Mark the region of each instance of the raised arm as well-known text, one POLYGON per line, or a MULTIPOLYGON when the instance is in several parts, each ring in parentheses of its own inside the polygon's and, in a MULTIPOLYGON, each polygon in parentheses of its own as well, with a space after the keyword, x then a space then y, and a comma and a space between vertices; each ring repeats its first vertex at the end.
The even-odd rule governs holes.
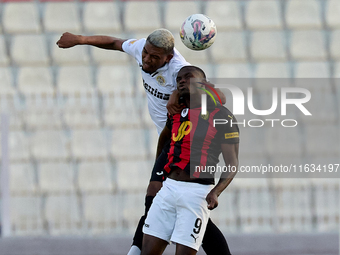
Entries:
POLYGON ((208 209, 212 210, 218 206, 218 198, 220 194, 224 191, 231 182, 235 175, 236 175, 238 167, 238 156, 239 144, 238 143, 234 144, 222 144, 221 146, 222 150, 222 154, 225 162, 225 166, 229 169, 230 165, 230 169, 234 168, 235 172, 230 171, 230 172, 226 171, 221 174, 220 179, 218 183, 210 192, 207 196, 206 199, 208 203, 208 209))
POLYGON ((107 36, 97 35, 99 36, 89 36, 77 35, 67 32, 65 32, 57 42, 56 44, 61 48, 69 48, 78 45, 90 45, 98 47, 103 49, 123 51, 122 46, 122 45, 125 40, 123 39, 107 36))

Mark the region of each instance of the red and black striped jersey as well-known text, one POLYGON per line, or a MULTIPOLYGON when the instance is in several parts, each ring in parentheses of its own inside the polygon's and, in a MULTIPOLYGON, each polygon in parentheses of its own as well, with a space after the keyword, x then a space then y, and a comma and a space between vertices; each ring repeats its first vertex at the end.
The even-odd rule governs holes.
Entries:
POLYGON ((193 169, 199 166, 202 167, 215 166, 219 161, 219 156, 222 152, 221 145, 225 143, 239 143, 239 129, 236 123, 237 121, 231 112, 225 107, 219 105, 208 108, 207 115, 201 115, 201 107, 191 109, 187 108, 183 109, 181 113, 168 118, 167 125, 171 132, 171 144, 168 156, 168 162, 165 167, 165 171, 170 172, 172 167, 176 166, 185 171, 190 175, 190 171, 192 177, 205 179, 199 183, 214 184, 214 178, 213 174, 203 175, 193 169), (214 120, 218 120, 227 120, 228 123, 224 124, 214 125, 214 120))

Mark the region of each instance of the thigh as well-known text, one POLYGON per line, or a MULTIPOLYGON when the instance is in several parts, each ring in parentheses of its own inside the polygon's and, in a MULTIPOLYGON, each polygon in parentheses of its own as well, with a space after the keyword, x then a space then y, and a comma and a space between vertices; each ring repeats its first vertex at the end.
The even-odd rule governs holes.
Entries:
POLYGON ((186 246, 180 244, 176 244, 176 253, 174 254, 179 255, 196 255, 197 253, 197 251, 193 249, 186 246))
POLYGON ((161 255, 164 251, 168 243, 168 242, 163 240, 156 237, 145 234, 144 234, 143 238, 143 242, 141 255, 161 255))
POLYGON ((209 219, 202 243, 202 247, 206 254, 209 255, 231 255, 227 241, 224 236, 223 234, 215 224, 209 219))

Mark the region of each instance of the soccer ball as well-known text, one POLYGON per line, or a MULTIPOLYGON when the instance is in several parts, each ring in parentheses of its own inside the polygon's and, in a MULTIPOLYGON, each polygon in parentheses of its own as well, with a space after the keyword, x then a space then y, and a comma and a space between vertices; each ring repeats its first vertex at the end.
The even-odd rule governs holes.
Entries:
POLYGON ((216 27, 212 19, 202 14, 193 14, 187 18, 183 23, 180 30, 180 37, 185 46, 193 50, 203 50, 208 48, 214 43, 217 33, 216 27))

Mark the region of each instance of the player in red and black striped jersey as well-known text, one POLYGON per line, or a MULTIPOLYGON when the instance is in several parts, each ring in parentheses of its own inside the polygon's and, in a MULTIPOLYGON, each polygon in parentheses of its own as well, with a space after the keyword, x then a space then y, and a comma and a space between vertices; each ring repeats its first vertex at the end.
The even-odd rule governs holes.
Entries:
POLYGON ((223 172, 217 185, 213 188, 214 180, 214 175, 203 170, 217 165, 220 153, 222 152, 226 165, 237 170, 238 162, 238 154, 239 132, 236 120, 228 109, 222 106, 214 104, 208 99, 207 114, 201 115, 201 95, 202 83, 190 82, 190 78, 205 78, 204 72, 199 68, 192 66, 186 66, 181 69, 177 77, 177 88, 186 105, 182 112, 169 118, 166 126, 161 133, 160 142, 172 138, 168 155, 168 162, 164 169, 168 174, 167 179, 163 182, 163 186, 155 198, 149 212, 143 228, 144 233, 142 255, 153 255, 162 254, 169 241, 177 243, 176 254, 196 254, 202 241, 209 217, 209 210, 215 209, 218 204, 218 197, 221 193, 230 183, 237 171, 223 172), (229 119, 232 124, 214 125, 213 119, 229 119))
POLYGON ((194 109, 186 108, 182 110, 181 114, 177 114, 173 116, 169 116, 166 124, 168 129, 172 131, 171 147, 169 153, 169 161, 165 167, 166 172, 170 173, 172 167, 177 166, 193 177, 199 178, 195 181, 204 184, 214 184, 214 176, 208 172, 197 171, 203 169, 209 169, 208 166, 215 166, 219 161, 219 156, 221 152, 221 144, 235 144, 239 142, 239 130, 237 125, 224 124, 214 126, 213 119, 228 119, 232 123, 236 123, 237 121, 230 111, 226 108, 220 105, 215 106, 213 101, 208 99, 208 110, 206 115, 202 115, 200 105, 194 109), (190 135, 183 135, 189 133, 190 131, 190 135))
MULTIPOLYGON (((158 131, 162 130, 165 124, 167 110, 172 113, 178 112, 182 109, 177 103, 177 92, 175 79, 180 68, 188 64, 180 54, 174 47, 174 39, 170 32, 164 29, 157 29, 149 35, 147 39, 142 39, 138 40, 132 39, 127 40, 109 36, 89 36, 77 35, 66 32, 62 35, 56 44, 61 48, 70 48, 77 45, 86 44, 109 50, 123 51, 135 58, 141 69, 141 73, 144 81, 143 84, 148 97, 149 108, 151 117, 154 121, 158 131), (175 92, 170 97, 171 92, 175 92)), ((143 234, 142 229, 146 215, 152 203, 153 198, 162 186, 164 167, 166 160, 169 143, 160 147, 157 153, 157 159, 153 168, 145 199, 145 212, 139 222, 133 239, 133 243, 128 255, 140 255, 143 234)), ((210 219, 202 247, 207 255, 230 255, 229 247, 222 233, 210 219)), ((223 103, 225 99, 224 94, 217 90, 218 95, 222 98, 223 103)))

